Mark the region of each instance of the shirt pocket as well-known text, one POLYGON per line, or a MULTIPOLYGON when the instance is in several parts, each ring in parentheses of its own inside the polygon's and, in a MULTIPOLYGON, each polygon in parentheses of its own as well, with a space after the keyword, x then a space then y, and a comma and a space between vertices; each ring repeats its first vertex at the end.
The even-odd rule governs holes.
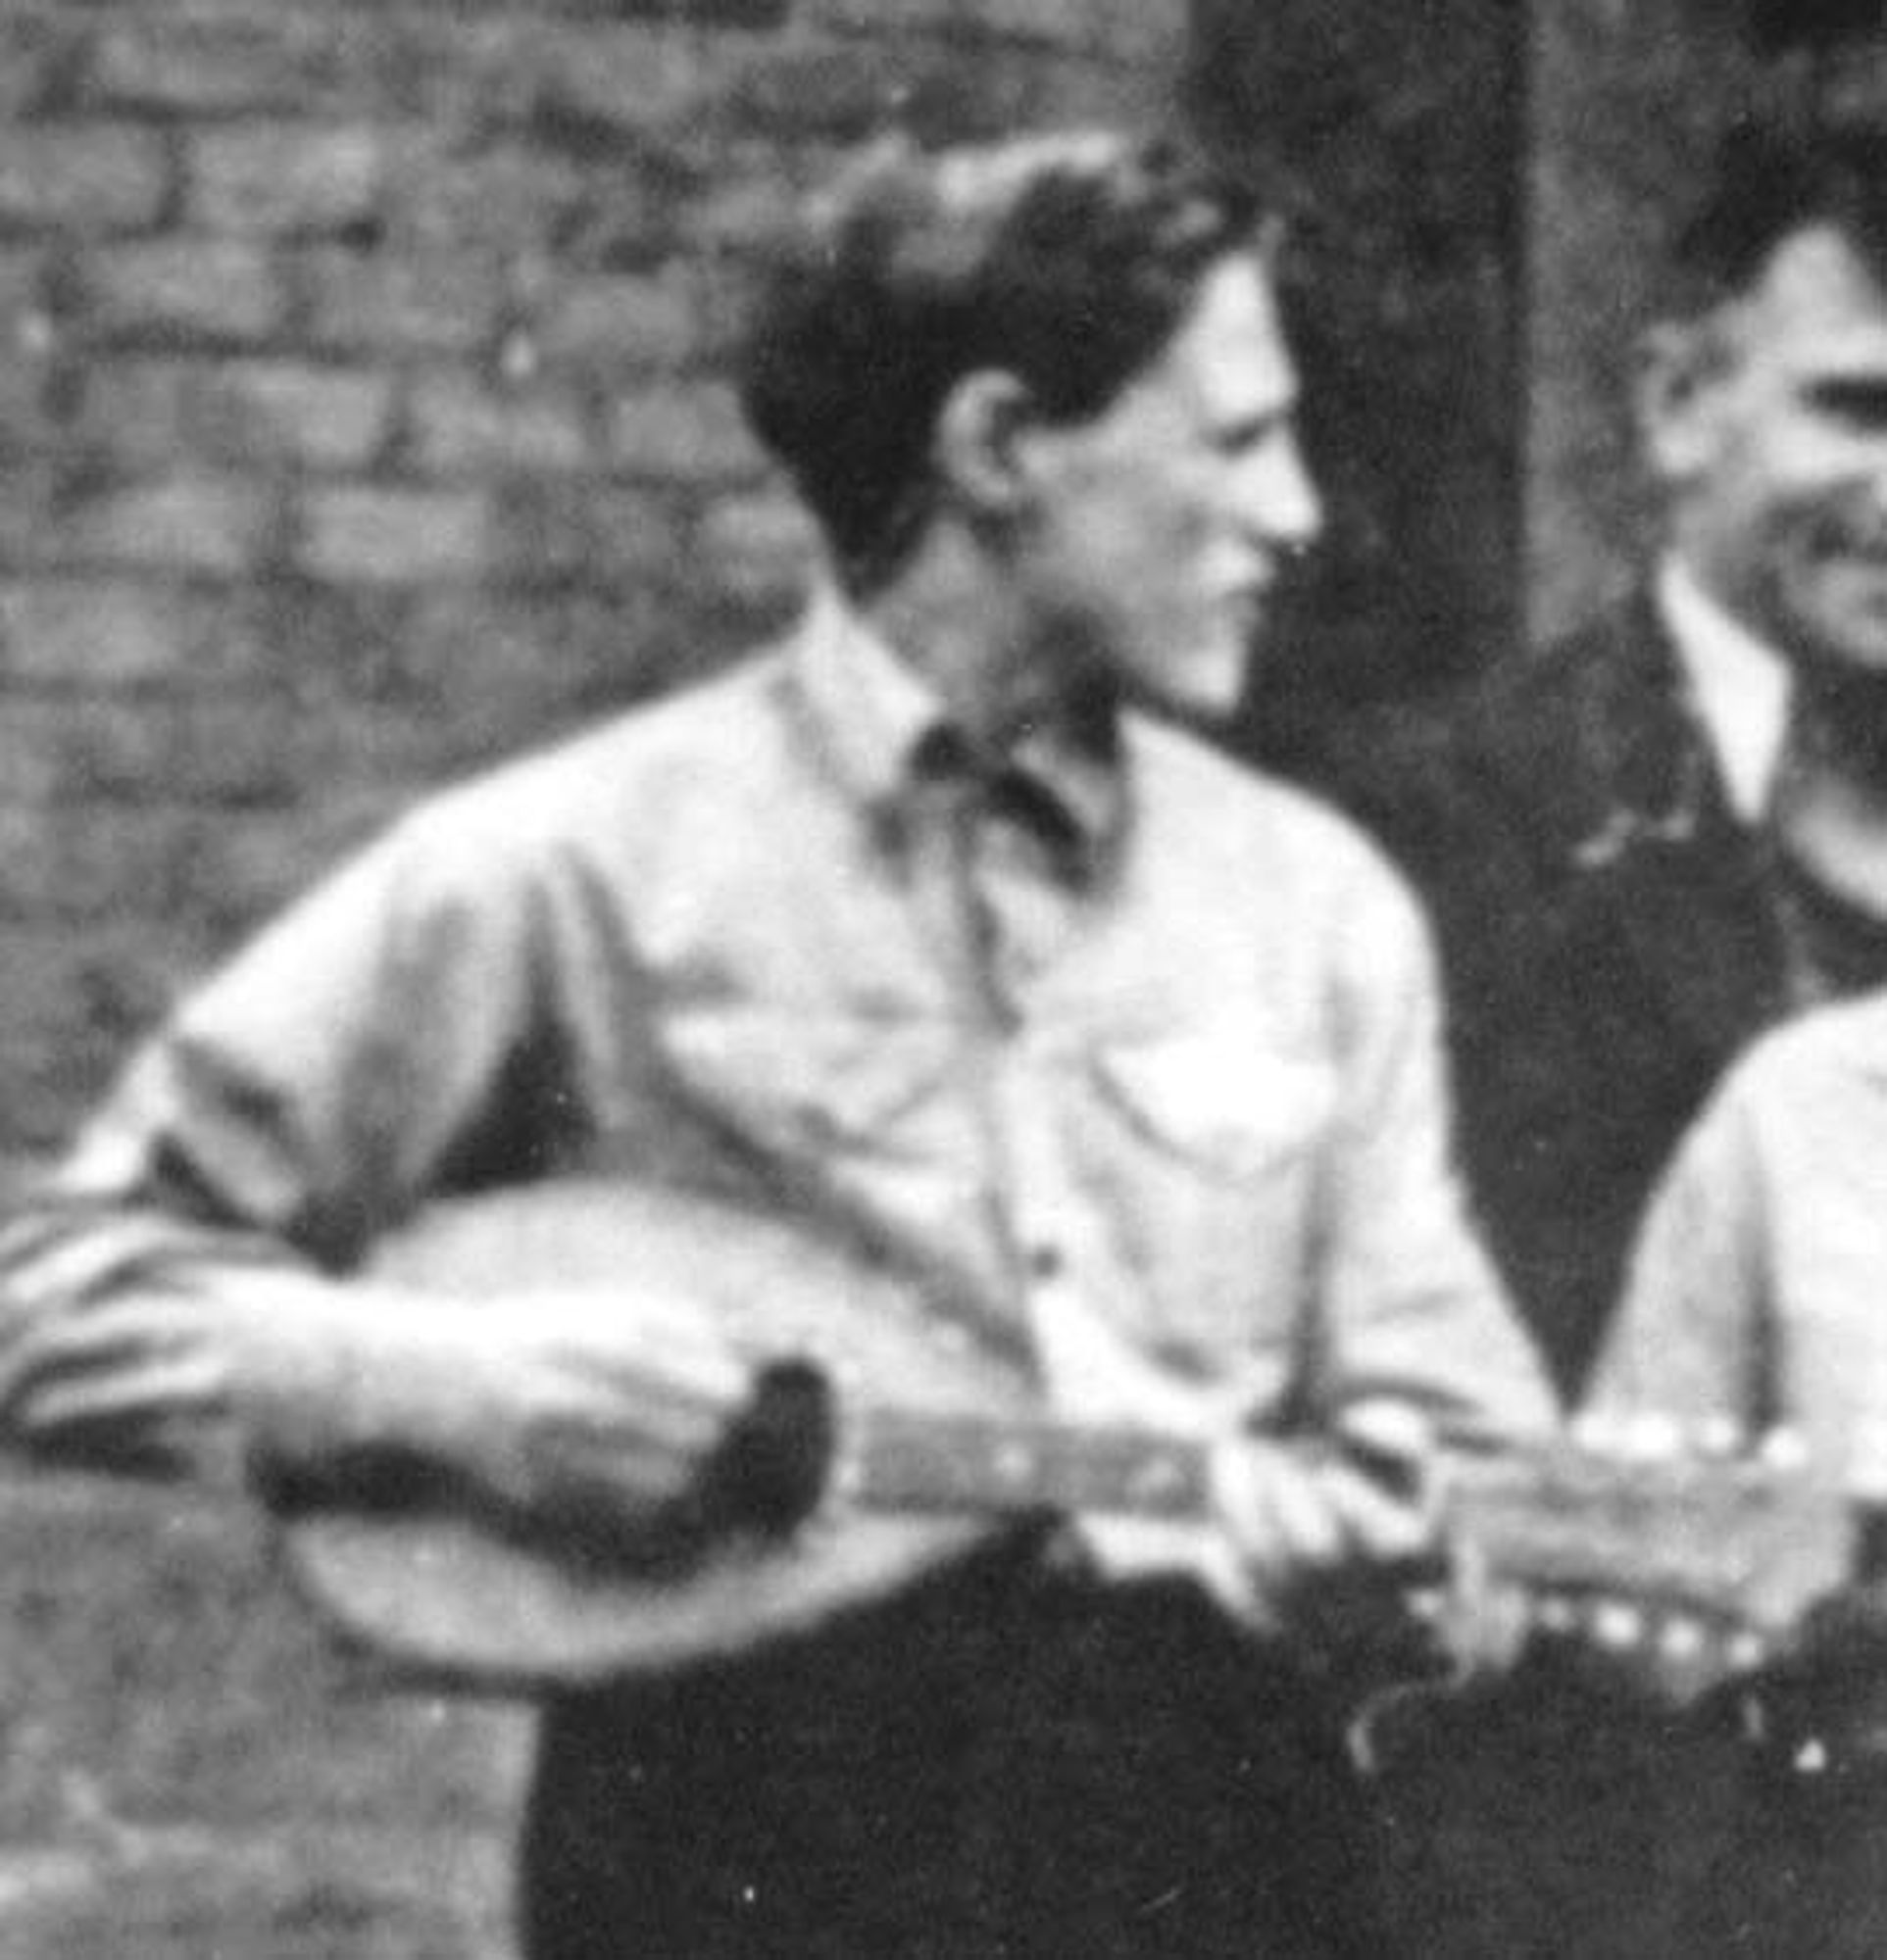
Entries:
POLYGON ((1089 1065, 1100 1112, 1081 1146, 1155 1322, 1154 1340, 1200 1363, 1293 1338, 1315 1287, 1315 1214, 1336 1105, 1334 1074, 1323 1062, 1281 1054, 1248 1034, 1168 1037, 1105 1043, 1093 1050, 1089 1065))
POLYGON ((1330 1126, 1335 1088, 1328 1064, 1257 1051, 1234 1039, 1190 1036, 1103 1043, 1095 1049, 1091 1067, 1105 1099, 1148 1146, 1193 1167, 1201 1177, 1240 1185, 1286 1171, 1313 1153, 1330 1126))

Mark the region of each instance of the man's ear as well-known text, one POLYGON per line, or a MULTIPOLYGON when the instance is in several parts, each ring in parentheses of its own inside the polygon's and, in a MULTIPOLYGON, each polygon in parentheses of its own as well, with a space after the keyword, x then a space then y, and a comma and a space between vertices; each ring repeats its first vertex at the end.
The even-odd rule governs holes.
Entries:
POLYGON ((982 368, 963 375, 948 393, 937 419, 932 459, 939 477, 965 508, 983 516, 1008 516, 1022 509, 1032 495, 1025 435, 1036 419, 1032 398, 1025 384, 1015 374, 1000 368, 982 368))
POLYGON ((1717 320, 1658 321, 1641 335, 1635 350, 1633 398, 1639 444, 1652 474, 1663 483, 1677 485, 1693 482, 1714 465, 1719 445, 1721 386, 1732 361, 1717 320))

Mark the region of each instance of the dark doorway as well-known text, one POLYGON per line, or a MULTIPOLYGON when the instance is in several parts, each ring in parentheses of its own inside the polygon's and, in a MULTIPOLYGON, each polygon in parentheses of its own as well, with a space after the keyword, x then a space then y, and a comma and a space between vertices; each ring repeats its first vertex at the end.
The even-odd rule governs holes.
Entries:
POLYGON ((1526 11, 1508 0, 1426 0, 1393 9, 1366 0, 1195 0, 1190 111, 1208 141, 1240 171, 1275 186, 1293 216, 1286 276, 1296 344, 1306 380, 1306 435, 1331 518, 1289 646, 1260 677, 1238 746, 1272 761, 1304 705, 1397 695, 1465 673, 1511 643, 1517 629, 1521 428, 1519 377, 1526 11))

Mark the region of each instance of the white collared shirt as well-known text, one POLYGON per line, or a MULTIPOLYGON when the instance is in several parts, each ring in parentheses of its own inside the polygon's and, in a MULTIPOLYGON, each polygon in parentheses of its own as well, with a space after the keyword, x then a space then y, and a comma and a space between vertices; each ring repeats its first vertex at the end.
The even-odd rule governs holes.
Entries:
MULTIPOLYGON (((933 1374, 878 1391, 947 1406, 952 1326, 989 1365, 965 1381, 1043 1386, 1055 1407, 1089 1422, 1193 1417, 1277 1428, 1387 1396, 1469 1436, 1540 1432, 1551 1417, 1544 1384, 1465 1221, 1451 1167, 1431 957, 1411 898, 1372 852, 1331 813, 1132 709, 1121 713, 1118 776, 1131 791, 1111 875, 1058 886, 1032 960, 1009 964, 971 919, 926 836, 914 863, 877 820, 936 709, 909 665, 837 601, 770 655, 438 796, 289 915, 181 1009, 88 1133, 47 1216, 0 1236, 0 1351, 50 1313, 84 1310, 116 1284, 254 1288, 255 1230, 342 1267, 397 1217, 436 1197, 571 1173, 736 1195, 821 1220, 921 1280, 906 1329, 937 1341, 933 1374), (234 1228, 226 1282, 203 1237, 210 1216, 234 1228)), ((700 1296, 751 1313, 757 1352, 793 1339, 768 1288, 700 1296)), ((1050 869, 1020 853, 1000 866, 1004 886, 1049 885, 1050 869)), ((166 1436, 194 1441, 182 1400, 163 1406, 166 1436)), ((1370 1554, 1372 1524, 1334 1523, 1370 1554)))
POLYGON ((1759 823, 1766 811, 1786 731, 1793 685, 1792 672, 1783 657, 1740 622, 1703 587, 1680 559, 1668 555, 1659 569, 1656 600, 1683 667, 1690 698, 1708 737, 1733 812, 1746 824, 1759 823))

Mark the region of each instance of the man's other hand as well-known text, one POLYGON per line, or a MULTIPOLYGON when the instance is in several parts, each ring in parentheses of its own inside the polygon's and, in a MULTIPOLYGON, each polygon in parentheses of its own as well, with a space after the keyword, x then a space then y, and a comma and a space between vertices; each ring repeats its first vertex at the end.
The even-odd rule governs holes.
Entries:
POLYGON ((1433 1434, 1417 1410, 1387 1399, 1368 1399, 1341 1411, 1326 1438, 1287 1440, 1243 1434, 1226 1440, 1214 1454, 1213 1487, 1216 1510, 1240 1584, 1257 1617, 1273 1623, 1292 1619, 1301 1601, 1316 1595, 1320 1583, 1350 1574, 1377 1574, 1390 1583, 1440 1562, 1443 1505, 1433 1434))

